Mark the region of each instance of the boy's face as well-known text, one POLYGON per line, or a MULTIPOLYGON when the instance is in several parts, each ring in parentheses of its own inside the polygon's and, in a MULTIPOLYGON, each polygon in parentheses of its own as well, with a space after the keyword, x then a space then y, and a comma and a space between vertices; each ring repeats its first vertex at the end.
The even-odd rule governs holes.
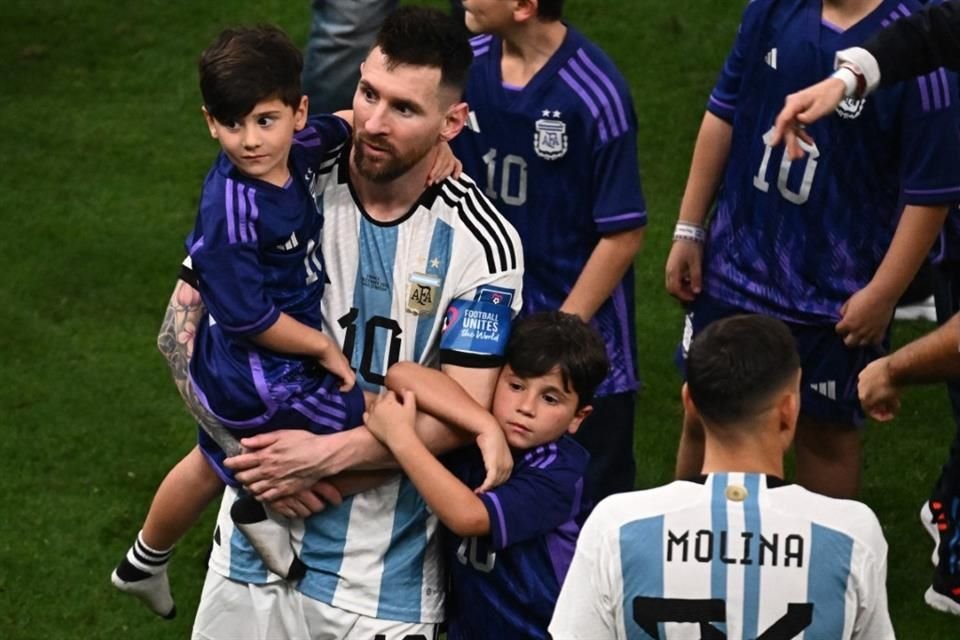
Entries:
POLYGON ((498 33, 503 29, 513 23, 513 11, 516 3, 512 0, 464 0, 463 5, 465 12, 465 26, 473 33, 498 33))
POLYGON ((251 112, 236 122, 223 123, 213 118, 204 109, 204 114, 212 137, 218 140, 224 152, 242 174, 279 186, 284 186, 290 176, 287 162, 295 131, 302 129, 306 121, 307 105, 305 96, 295 110, 276 98, 257 103, 251 112))
POLYGON ((576 391, 565 389, 559 368, 555 368, 545 375, 532 378, 522 378, 516 375, 510 366, 506 364, 500 373, 494 395, 492 412, 503 430, 509 445, 514 448, 524 450, 556 440, 566 433, 575 433, 583 419, 590 413, 591 407, 587 406, 577 409, 578 397, 576 391))

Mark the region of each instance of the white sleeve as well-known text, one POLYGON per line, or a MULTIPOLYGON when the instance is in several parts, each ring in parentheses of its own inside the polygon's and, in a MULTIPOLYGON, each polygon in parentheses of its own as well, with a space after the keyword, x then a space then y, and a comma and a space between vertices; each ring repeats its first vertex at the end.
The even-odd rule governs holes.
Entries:
POLYGON ((615 587, 615 574, 619 571, 618 560, 619 554, 614 551, 615 538, 603 524, 606 520, 603 516, 601 503, 587 521, 579 538, 571 565, 562 587, 548 631, 554 640, 613 640, 622 636, 623 622, 618 620, 619 596, 615 587))
POLYGON ((871 533, 867 540, 859 563, 859 569, 854 576, 858 598, 857 615, 851 639, 856 640, 886 640, 896 638, 889 615, 886 586, 887 560, 887 544, 875 516, 871 512, 874 522, 871 533))

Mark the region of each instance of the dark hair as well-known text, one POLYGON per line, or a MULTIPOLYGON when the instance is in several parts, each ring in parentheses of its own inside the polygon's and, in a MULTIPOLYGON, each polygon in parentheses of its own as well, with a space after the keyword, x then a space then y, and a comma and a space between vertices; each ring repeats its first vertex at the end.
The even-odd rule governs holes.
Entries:
POLYGON ((555 367, 559 368, 565 389, 572 388, 578 395, 578 409, 590 403, 597 387, 606 376, 609 364, 603 340, 598 331, 581 320, 578 316, 557 311, 535 313, 518 321, 513 325, 507 348, 507 363, 520 378, 531 378, 546 375, 555 367))
POLYGON ((772 395, 783 389, 801 367, 793 336, 784 323, 776 319, 758 315, 737 315, 714 322, 694 338, 687 357, 686 372, 688 390, 696 408, 708 422, 720 426, 755 417, 772 395))
POLYGON ((437 10, 412 6, 403 6, 388 16, 376 38, 375 46, 379 47, 388 60, 389 69, 401 64, 439 68, 441 73, 440 84, 453 88, 462 96, 472 58, 472 51, 465 29, 450 16, 437 10))
POLYGON ((226 28, 201 55, 198 65, 201 92, 206 110, 214 118, 223 123, 234 122, 251 112, 258 102, 275 98, 294 109, 299 105, 302 95, 300 80, 303 63, 302 54, 283 31, 271 25, 226 28))
POLYGON ((539 0, 538 7, 537 17, 543 21, 556 21, 562 19, 562 13, 564 0, 539 0))

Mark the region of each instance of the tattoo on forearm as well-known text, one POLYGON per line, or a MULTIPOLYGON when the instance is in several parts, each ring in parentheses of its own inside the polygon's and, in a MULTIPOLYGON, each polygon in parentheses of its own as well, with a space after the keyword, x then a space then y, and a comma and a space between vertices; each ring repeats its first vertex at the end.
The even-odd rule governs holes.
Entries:
POLYGON ((203 405, 197 396, 189 377, 189 366, 197 325, 203 314, 204 308, 198 292, 182 280, 178 280, 177 284, 169 303, 157 339, 157 346, 167 361, 177 388, 189 411, 202 427, 229 456, 238 454, 241 450, 239 443, 226 429, 203 405))

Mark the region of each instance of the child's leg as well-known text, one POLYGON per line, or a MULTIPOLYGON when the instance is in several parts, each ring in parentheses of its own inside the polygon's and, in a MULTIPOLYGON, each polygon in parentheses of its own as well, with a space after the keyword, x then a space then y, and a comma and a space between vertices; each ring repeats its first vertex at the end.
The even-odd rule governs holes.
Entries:
POLYGON ((165 477, 155 495, 142 529, 133 545, 110 577, 118 589, 139 597, 155 614, 171 619, 175 614, 175 606, 170 592, 166 569, 174 545, 198 518, 206 507, 223 489, 224 484, 204 459, 196 446, 165 477))

